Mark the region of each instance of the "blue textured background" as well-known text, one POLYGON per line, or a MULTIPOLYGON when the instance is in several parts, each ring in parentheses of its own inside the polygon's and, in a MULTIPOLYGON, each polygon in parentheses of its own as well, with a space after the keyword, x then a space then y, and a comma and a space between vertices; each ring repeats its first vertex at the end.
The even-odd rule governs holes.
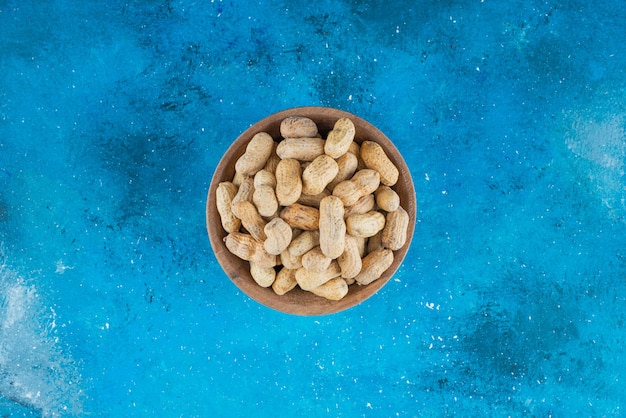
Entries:
POLYGON ((356 1, 190 1, 0 0, 0 239, 3 251, 0 288, 0 411, 3 416, 324 417, 495 416, 621 416, 626 414, 625 300, 626 296, 626 77, 626 9, 623 1, 356 1), (420 206, 415 238, 402 268, 382 291, 356 308, 327 317, 293 317, 264 308, 240 293, 223 274, 212 253, 204 225, 204 204, 213 169, 232 140, 249 125, 275 111, 302 105, 322 105, 345 109, 375 124, 397 144, 411 169, 420 206))

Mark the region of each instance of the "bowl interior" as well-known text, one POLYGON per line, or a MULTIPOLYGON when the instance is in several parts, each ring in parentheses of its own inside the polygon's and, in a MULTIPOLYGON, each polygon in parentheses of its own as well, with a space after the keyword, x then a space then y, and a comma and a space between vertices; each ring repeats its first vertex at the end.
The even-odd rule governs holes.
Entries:
POLYGON ((209 189, 206 210, 206 221, 209 238, 216 258, 227 275, 239 289, 251 298, 266 306, 282 312, 299 315, 322 315, 334 313, 353 307, 371 296, 388 282, 400 265, 409 249, 414 230, 417 206, 413 182, 408 168, 400 153, 389 139, 370 123, 350 113, 336 109, 321 107, 301 107, 286 110, 273 114, 251 126, 236 139, 223 156, 215 171, 209 189), (355 141, 360 142, 366 140, 375 141, 381 145, 400 172, 399 180, 393 188, 399 195, 402 207, 408 212, 410 220, 407 235, 407 242, 401 249, 394 252, 394 261, 390 268, 378 279, 367 286, 350 285, 348 294, 340 301, 331 301, 302 290, 297 287, 284 295, 279 296, 270 288, 259 287, 249 273, 249 263, 230 253, 223 242, 226 232, 223 230, 215 202, 215 192, 219 182, 232 180, 235 171, 234 166, 237 159, 243 154, 248 143, 254 134, 264 131, 271 135, 276 141, 280 136, 280 122, 288 116, 300 116, 307 117, 315 121, 321 134, 325 137, 340 117, 349 117, 353 122, 356 129, 355 141))

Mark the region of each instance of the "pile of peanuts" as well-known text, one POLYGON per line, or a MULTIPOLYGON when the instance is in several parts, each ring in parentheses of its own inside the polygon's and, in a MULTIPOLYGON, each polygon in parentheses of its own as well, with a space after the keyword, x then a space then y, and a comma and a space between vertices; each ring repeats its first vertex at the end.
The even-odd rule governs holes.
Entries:
POLYGON ((220 183, 216 190, 216 203, 226 235, 224 242, 229 251, 250 264, 250 274, 259 286, 271 287, 277 295, 283 295, 298 286, 302 289, 331 300, 341 300, 348 292, 348 286, 354 283, 366 285, 378 279, 393 263, 394 252, 405 245, 410 215, 400 205, 400 198, 392 188, 398 180, 399 172, 378 143, 371 141, 355 142, 355 126, 349 118, 338 119, 326 139, 322 138, 314 121, 306 117, 292 116, 281 121, 279 143, 266 132, 257 133, 250 141, 244 154, 236 161, 234 179, 220 183))

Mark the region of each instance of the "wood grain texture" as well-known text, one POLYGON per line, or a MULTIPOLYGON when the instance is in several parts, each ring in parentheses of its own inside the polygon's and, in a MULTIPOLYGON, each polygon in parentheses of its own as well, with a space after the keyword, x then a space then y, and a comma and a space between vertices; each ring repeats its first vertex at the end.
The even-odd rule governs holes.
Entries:
POLYGON ((417 209, 417 204, 413 182, 408 168, 400 152, 384 134, 368 122, 347 112, 336 109, 321 107, 300 107, 286 110, 271 115, 248 128, 232 143, 215 169, 208 193, 206 209, 206 225, 211 245, 216 258, 231 281, 243 292, 254 300, 268 307, 286 313, 307 316, 332 314, 355 306, 373 295, 387 283, 401 264, 410 246, 414 232, 417 209), (407 234, 407 241, 402 248, 394 252, 394 261, 390 268, 377 280, 366 286, 350 285, 348 294, 340 301, 331 301, 297 288, 279 297, 271 288, 263 288, 256 284, 250 274, 248 262, 240 259, 227 250, 223 241, 226 233, 222 228, 215 202, 215 195, 218 183, 232 179, 236 160, 245 152, 246 145, 255 134, 263 131, 269 133, 276 141, 280 136, 280 121, 290 116, 303 116, 311 119, 317 123, 320 133, 325 137, 340 117, 349 117, 353 122, 356 129, 355 141, 360 143, 365 140, 375 141, 381 145, 400 173, 399 180, 393 188, 399 195, 401 204, 409 215, 409 224, 407 234))

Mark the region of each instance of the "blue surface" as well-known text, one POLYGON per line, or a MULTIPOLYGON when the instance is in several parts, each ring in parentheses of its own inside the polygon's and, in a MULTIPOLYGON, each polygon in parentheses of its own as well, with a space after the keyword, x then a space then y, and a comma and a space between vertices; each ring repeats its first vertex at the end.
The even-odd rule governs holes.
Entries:
POLYGON ((0 238, 3 250, 0 289, 0 406, 2 416, 323 417, 496 416, 624 416, 626 406, 625 306, 626 288, 626 109, 626 10, 622 1, 295 1, 30 1, 0 0, 0 238), (326 317, 293 317, 264 308, 240 293, 223 274, 212 253, 204 226, 205 195, 214 169, 232 140, 249 125, 275 111, 302 105, 322 105, 344 109, 374 123, 396 143, 411 169, 420 206, 415 238, 403 266, 383 290, 356 308, 326 317))

